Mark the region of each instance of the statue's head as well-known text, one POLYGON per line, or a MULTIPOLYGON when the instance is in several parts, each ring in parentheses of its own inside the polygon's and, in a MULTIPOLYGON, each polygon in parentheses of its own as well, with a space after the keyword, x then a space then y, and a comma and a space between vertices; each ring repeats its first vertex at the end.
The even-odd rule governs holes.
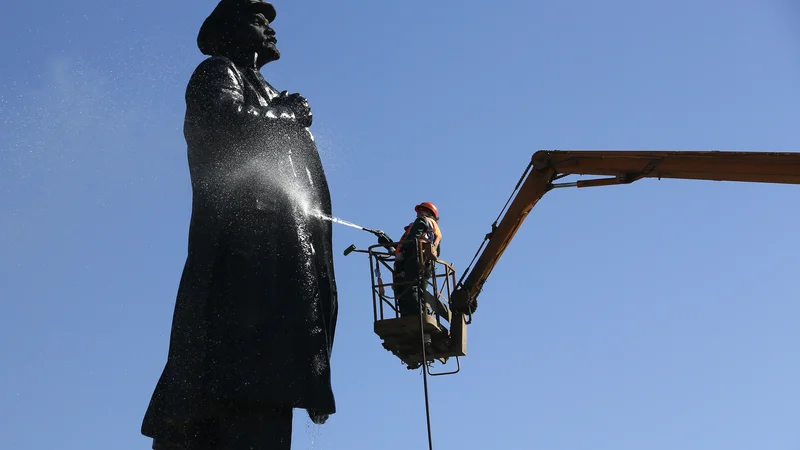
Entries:
POLYGON ((276 10, 271 3, 258 0, 221 0, 201 26, 197 39, 198 47, 202 53, 211 56, 228 56, 245 53, 254 52, 258 54, 258 67, 280 58, 280 53, 276 46, 275 31, 269 26, 276 16, 276 10))

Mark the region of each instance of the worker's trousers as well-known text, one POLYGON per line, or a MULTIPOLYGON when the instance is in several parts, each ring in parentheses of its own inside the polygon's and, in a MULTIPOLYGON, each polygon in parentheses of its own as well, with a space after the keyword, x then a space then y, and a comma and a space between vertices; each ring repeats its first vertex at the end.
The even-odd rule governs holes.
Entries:
POLYGON ((405 257, 402 262, 396 266, 393 279, 393 288, 397 302, 398 310, 401 317, 412 316, 417 316, 425 312, 423 300, 423 293, 426 288, 426 282, 416 255, 408 255, 411 257, 405 257))

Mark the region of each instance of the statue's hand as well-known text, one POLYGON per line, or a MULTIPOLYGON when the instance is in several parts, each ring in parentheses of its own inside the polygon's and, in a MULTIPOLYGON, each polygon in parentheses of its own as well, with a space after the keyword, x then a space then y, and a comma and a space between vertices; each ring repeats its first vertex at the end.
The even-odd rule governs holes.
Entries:
POLYGON ((327 419, 329 418, 329 414, 321 413, 315 410, 309 409, 307 411, 309 416, 313 423, 320 425, 326 423, 327 419))
POLYGON ((307 127, 311 127, 313 120, 313 115, 307 101, 303 98, 301 103, 298 104, 299 113, 296 113, 300 122, 302 126, 307 127))
POLYGON ((275 104, 288 107, 293 111, 298 121, 302 126, 307 127, 311 126, 313 119, 311 109, 306 99, 298 93, 289 94, 288 91, 283 91, 273 100, 273 104, 275 104))

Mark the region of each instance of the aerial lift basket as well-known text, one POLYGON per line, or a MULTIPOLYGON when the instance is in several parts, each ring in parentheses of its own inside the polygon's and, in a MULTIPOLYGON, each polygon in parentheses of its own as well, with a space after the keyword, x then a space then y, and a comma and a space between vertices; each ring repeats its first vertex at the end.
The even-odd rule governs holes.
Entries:
POLYGON ((347 254, 353 251, 369 255, 374 325, 374 332, 381 338, 383 347, 396 356, 411 369, 416 369, 426 362, 428 366, 436 361, 445 364, 449 358, 455 357, 458 367, 455 371, 442 373, 429 373, 434 376, 457 373, 460 369, 459 356, 466 356, 466 325, 470 323, 471 317, 453 312, 450 307, 450 296, 456 285, 455 270, 450 264, 437 258, 433 254, 430 243, 418 239, 398 242, 375 244, 366 250, 348 249, 347 254), (419 267, 425 267, 426 271, 415 282, 424 288, 421 298, 425 301, 424 314, 400 317, 397 294, 410 287, 414 281, 395 280, 394 271, 396 256, 387 249, 411 242, 418 246, 419 267))

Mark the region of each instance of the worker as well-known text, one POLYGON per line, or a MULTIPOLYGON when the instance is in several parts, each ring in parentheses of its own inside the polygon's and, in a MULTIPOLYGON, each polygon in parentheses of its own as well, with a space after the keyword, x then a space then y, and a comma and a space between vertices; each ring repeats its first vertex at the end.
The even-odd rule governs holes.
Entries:
POLYGON ((434 275, 433 261, 429 261, 420 267, 417 241, 430 242, 434 259, 440 256, 442 234, 438 224, 439 218, 438 209, 432 202, 423 202, 415 206, 417 217, 414 222, 405 227, 405 232, 396 249, 395 264, 393 278, 393 288, 401 317, 417 315, 425 311, 424 305, 420 302, 420 298, 426 290, 425 285, 427 279, 434 275))

